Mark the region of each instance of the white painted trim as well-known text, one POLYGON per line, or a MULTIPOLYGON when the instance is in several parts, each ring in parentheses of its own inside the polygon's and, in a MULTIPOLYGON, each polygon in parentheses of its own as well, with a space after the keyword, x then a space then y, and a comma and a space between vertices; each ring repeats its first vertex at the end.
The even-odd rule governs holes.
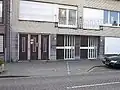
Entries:
POLYGON ((72 6, 62 5, 58 5, 58 8, 71 9, 77 10, 77 7, 76 6, 72 6))
POLYGON ((67 25, 61 24, 58 23, 58 27, 68 27, 73 28, 77 28, 77 24, 75 25, 69 25, 65 24, 67 25))
POLYGON ((20 47, 19 38, 19 32, 18 35, 18 61, 19 59, 19 45, 20 47))
POLYGON ((28 36, 28 60, 30 60, 30 54, 31 53, 30 50, 31 52, 30 47, 31 42, 30 44, 31 35, 29 33, 28 36))
POLYGON ((110 82, 106 83, 94 84, 85 85, 77 86, 67 87, 68 90, 73 89, 82 88, 86 88, 87 86, 87 88, 91 87, 102 86, 111 85, 120 84, 120 82, 110 82))
POLYGON ((89 51, 90 41, 90 37, 88 37, 88 51, 87 49, 88 53, 87 57, 89 60, 89 51))
POLYGON ((89 49, 89 47, 80 47, 80 49, 89 49))
POLYGON ((41 59, 41 35, 38 35, 38 45, 39 43, 38 48, 38 59, 41 59))
POLYGON ((56 49, 75 49, 75 46, 64 46, 62 47, 56 47, 56 49))
POLYGON ((108 23, 109 25, 111 20, 110 19, 110 11, 108 11, 108 23))
POLYGON ((51 59, 51 35, 49 35, 49 59, 51 59))

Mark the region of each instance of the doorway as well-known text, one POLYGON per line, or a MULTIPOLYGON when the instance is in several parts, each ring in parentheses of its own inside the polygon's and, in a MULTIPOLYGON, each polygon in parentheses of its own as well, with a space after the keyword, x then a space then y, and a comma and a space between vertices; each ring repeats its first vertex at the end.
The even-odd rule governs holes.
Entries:
POLYGON ((49 35, 41 35, 41 59, 44 60, 48 60, 49 58, 49 35))
POLYGON ((27 60, 28 50, 28 35, 26 34, 19 34, 19 59, 22 60, 27 60))
POLYGON ((31 35, 30 44, 30 56, 31 60, 37 60, 38 58, 38 35, 31 35))

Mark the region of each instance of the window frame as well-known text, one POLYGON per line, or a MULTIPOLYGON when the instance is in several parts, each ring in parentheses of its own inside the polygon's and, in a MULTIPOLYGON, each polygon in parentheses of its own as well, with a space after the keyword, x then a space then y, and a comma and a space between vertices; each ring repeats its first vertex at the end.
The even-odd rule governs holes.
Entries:
POLYGON ((60 24, 59 21, 59 11, 58 14, 58 27, 64 27, 77 28, 78 24, 77 26, 78 18, 78 11, 77 7, 73 6, 59 6, 58 10, 62 9, 66 9, 66 24, 60 24), (70 10, 75 10, 76 12, 76 21, 75 25, 69 25, 69 14, 70 10))
MULTIPOLYGON (((103 26, 109 26, 116 27, 120 27, 120 11, 115 11, 109 10, 105 10, 103 11, 108 11, 108 16, 107 20, 108 18, 108 23, 103 23, 103 26), (118 16, 117 21, 117 25, 116 26, 112 24, 111 23, 111 12, 117 12, 117 18, 118 16)), ((105 17, 104 16, 104 18, 105 18, 105 17)))

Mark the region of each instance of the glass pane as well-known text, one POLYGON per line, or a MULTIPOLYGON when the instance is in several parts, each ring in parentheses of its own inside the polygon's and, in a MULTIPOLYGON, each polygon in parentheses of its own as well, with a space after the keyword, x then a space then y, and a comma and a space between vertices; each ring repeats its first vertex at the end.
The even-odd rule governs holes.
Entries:
POLYGON ((67 20, 66 15, 66 9, 61 9, 60 7, 59 12, 59 24, 64 24, 65 26, 66 22, 66 18, 67 20))
POLYGON ((36 52, 36 37, 33 38, 33 43, 32 47, 33 49, 32 48, 33 52, 36 52))
POLYGON ((69 10, 69 25, 76 25, 76 10, 69 10))
POLYGON ((74 49, 72 49, 72 58, 74 58, 74 49))
POLYGON ((118 12, 110 12, 110 23, 113 25, 117 26, 118 24, 118 12))
POLYGON ((68 49, 70 50, 70 54, 69 58, 72 58, 72 49, 68 49))
POLYGON ((22 52, 25 52, 26 44, 26 38, 24 37, 22 37, 22 52))
POLYGON ((119 13, 119 27, 120 25, 120 11, 119 13))
POLYGON ((108 22, 108 11, 106 9, 104 12, 104 24, 107 24, 108 22))
POLYGON ((67 55, 67 49, 65 49, 65 58, 69 57, 67 55))

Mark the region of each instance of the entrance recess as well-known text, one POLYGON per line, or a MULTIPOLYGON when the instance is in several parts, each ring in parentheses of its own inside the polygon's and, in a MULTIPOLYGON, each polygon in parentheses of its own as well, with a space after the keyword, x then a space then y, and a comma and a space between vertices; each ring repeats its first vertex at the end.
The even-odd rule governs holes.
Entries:
POLYGON ((38 58, 38 35, 31 35, 30 46, 30 55, 31 53, 30 57, 31 55, 31 60, 37 60, 38 58))
POLYGON ((97 57, 98 52, 97 54, 98 50, 97 52, 98 48, 98 37, 94 37, 90 36, 90 37, 85 36, 81 36, 81 40, 80 53, 80 58, 94 59, 98 58, 97 57))
POLYGON ((49 35, 41 35, 41 59, 44 60, 48 60, 49 58, 49 35))

